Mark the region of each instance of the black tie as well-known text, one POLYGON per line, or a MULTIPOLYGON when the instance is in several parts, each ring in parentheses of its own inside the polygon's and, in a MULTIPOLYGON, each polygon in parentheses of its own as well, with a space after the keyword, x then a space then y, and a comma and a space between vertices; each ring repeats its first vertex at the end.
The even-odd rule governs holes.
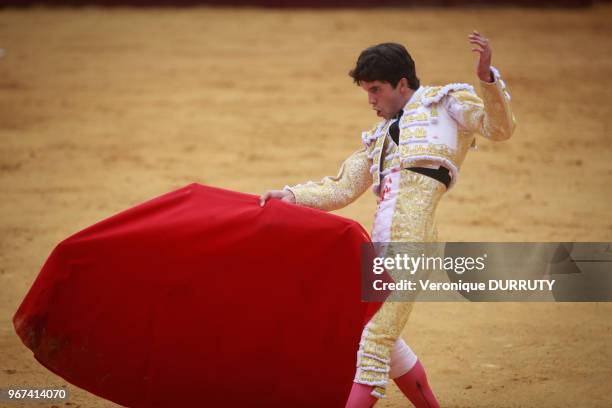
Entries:
POLYGON ((399 145, 399 122, 403 114, 403 110, 400 110, 396 116, 395 117, 396 121, 394 121, 391 125, 389 129, 389 133, 392 139, 395 143, 397 145, 399 145))

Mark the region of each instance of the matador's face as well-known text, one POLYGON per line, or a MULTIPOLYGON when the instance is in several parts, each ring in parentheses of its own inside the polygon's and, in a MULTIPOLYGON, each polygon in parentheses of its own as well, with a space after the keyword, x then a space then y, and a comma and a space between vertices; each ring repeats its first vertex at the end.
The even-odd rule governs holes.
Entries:
POLYGON ((376 112, 377 116, 388 120, 392 118, 403 108, 405 101, 405 89, 407 86, 406 80, 402 78, 395 88, 388 82, 384 82, 377 80, 369 82, 370 81, 361 81, 360 85, 368 94, 368 102, 376 112))

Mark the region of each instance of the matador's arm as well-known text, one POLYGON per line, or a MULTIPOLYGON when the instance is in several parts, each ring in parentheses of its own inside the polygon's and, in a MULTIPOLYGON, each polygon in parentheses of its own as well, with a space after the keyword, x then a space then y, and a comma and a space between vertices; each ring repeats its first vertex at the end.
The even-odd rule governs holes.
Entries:
POLYGON ((507 91, 498 71, 491 66, 494 82, 480 81, 483 99, 471 92, 463 90, 451 92, 444 99, 444 107, 453 119, 462 127, 494 141, 501 141, 510 138, 514 130, 516 122, 510 106, 510 96, 507 91))
POLYGON ((319 209, 326 211, 332 211, 343 207, 354 201, 367 190, 372 183, 372 178, 369 172, 370 164, 365 147, 364 148, 357 151, 344 161, 337 176, 333 177, 324 177, 320 182, 309 182, 292 186, 285 186, 285 190, 291 191, 295 197, 296 203, 301 205, 319 209))

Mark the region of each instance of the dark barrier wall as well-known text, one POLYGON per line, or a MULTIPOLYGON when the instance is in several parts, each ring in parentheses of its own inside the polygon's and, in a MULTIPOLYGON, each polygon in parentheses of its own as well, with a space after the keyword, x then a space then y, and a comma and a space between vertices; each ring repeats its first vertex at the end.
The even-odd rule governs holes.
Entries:
POLYGON ((80 6, 93 5, 111 6, 116 5, 143 6, 184 6, 203 5, 226 6, 258 6, 281 7, 371 7, 384 7, 451 6, 492 6, 510 5, 528 7, 586 7, 598 3, 608 3, 612 0, 482 0, 84 0, 0 0, 0 6, 25 7, 36 5, 80 6))

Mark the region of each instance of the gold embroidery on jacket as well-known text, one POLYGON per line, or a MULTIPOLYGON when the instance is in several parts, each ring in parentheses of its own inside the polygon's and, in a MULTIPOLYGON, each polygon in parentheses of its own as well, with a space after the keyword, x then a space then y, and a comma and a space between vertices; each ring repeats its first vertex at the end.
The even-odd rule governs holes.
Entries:
POLYGON ((426 121, 428 120, 428 116, 427 114, 423 112, 424 113, 418 113, 410 115, 404 116, 402 117, 401 122, 402 125, 406 125, 417 122, 421 122, 426 121))
POLYGON ((411 129, 409 128, 403 129, 401 130, 400 141, 404 138, 425 138, 427 135, 425 128, 420 127, 418 128, 411 129))

